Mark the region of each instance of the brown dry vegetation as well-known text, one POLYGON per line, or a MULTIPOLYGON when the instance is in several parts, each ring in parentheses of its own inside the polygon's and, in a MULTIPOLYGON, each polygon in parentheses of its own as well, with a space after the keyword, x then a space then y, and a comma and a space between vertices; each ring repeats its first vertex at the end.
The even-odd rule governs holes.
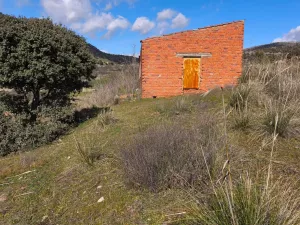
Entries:
POLYGON ((300 215, 299 185, 300 164, 299 115, 300 61, 295 59, 289 60, 284 59, 278 62, 248 63, 244 65, 244 73, 237 88, 223 90, 215 89, 203 95, 183 96, 167 99, 147 99, 139 100, 135 92, 138 82, 137 66, 130 65, 115 70, 114 75, 105 75, 104 66, 98 80, 94 81, 93 86, 96 91, 79 96, 78 107, 110 107, 110 110, 101 113, 95 118, 84 123, 58 142, 26 153, 20 153, 0 159, 0 224, 189 224, 240 225, 267 224, 274 225, 299 224, 300 215), (118 105, 114 105, 115 95, 130 95, 118 105))
POLYGON ((138 98, 140 93, 139 86, 140 82, 139 79, 139 75, 138 71, 139 65, 138 63, 128 63, 119 65, 119 64, 107 66, 103 65, 99 65, 94 72, 97 77, 92 83, 91 94, 79 96, 77 103, 79 106, 79 108, 85 108, 93 106, 100 107, 105 107, 110 106, 119 102, 121 98, 138 98))

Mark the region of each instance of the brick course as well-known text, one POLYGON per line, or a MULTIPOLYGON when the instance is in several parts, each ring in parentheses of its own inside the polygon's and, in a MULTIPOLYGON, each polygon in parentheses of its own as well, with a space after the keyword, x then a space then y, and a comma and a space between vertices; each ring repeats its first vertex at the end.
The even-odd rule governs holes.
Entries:
POLYGON ((168 35, 146 39, 141 42, 141 85, 143 98, 161 97, 165 97, 181 95, 187 93, 201 93, 219 86, 235 85, 242 72, 243 36, 244 38, 244 20, 230 23, 176 33, 168 35), (200 75, 200 85, 199 89, 195 89, 183 90, 183 58, 178 56, 177 53, 211 53, 212 57, 205 57, 201 58, 200 75))

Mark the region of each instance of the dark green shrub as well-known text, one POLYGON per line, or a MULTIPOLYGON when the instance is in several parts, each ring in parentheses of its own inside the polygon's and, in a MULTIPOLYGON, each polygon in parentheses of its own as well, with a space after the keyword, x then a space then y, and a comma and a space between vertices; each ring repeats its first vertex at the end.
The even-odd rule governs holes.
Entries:
POLYGON ((70 102, 70 97, 73 92, 81 90, 93 76, 92 72, 95 66, 94 58, 89 52, 85 40, 66 28, 52 23, 51 19, 19 18, 0 14, 0 87, 10 88, 16 92, 13 104, 10 104, 11 111, 15 113, 25 112, 30 115, 30 121, 35 122, 39 116, 40 107, 67 106, 70 102))
POLYGON ((26 123, 26 118, 29 117, 23 114, 19 115, 13 114, 7 111, 0 112, 1 115, 0 120, 0 155, 4 156, 13 152, 27 150, 49 143, 56 139, 63 134, 65 134, 74 124, 72 120, 73 111, 69 108, 69 109, 64 108, 63 112, 60 107, 59 109, 49 109, 48 112, 51 111, 53 112, 49 115, 45 114, 39 118, 35 123, 26 123))
POLYGON ((2 91, 0 97, 0 112, 1 116, 0 121, 0 155, 5 155, 20 150, 24 150, 36 147, 50 142, 54 140, 60 135, 65 133, 74 123, 74 113, 71 107, 72 96, 83 87, 94 77, 92 73, 95 66, 94 58, 90 53, 87 47, 87 44, 83 38, 77 35, 72 31, 60 25, 53 24, 50 19, 18 18, 0 13, 0 88, 5 88, 11 91, 2 91))

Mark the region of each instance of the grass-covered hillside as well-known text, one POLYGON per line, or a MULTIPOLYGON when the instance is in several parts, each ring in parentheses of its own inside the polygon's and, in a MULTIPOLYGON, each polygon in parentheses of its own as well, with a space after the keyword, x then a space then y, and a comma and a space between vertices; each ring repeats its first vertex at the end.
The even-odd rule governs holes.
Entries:
POLYGON ((137 64, 132 64, 116 68, 112 74, 107 67, 99 67, 97 79, 91 82, 93 89, 79 95, 73 103, 92 118, 52 144, 30 151, 13 154, 0 159, 0 224, 184 224, 198 224, 275 225, 300 224, 300 208, 299 175, 300 171, 299 106, 299 61, 295 59, 276 62, 245 62, 243 75, 238 86, 234 88, 216 89, 202 95, 182 96, 164 99, 139 99, 137 64))
POLYGON ((279 60, 283 58, 287 58, 289 59, 295 57, 300 57, 300 43, 298 42, 276 42, 278 43, 274 43, 257 46, 245 49, 244 52, 244 59, 253 60, 257 59, 260 61, 266 58, 274 61, 275 60, 279 60))
POLYGON ((130 56, 114 54, 107 53, 100 50, 94 46, 90 44, 88 44, 88 47, 91 53, 98 59, 98 63, 104 64, 109 64, 113 63, 118 64, 130 63, 134 61, 135 62, 139 61, 137 60, 139 59, 133 56, 130 56))

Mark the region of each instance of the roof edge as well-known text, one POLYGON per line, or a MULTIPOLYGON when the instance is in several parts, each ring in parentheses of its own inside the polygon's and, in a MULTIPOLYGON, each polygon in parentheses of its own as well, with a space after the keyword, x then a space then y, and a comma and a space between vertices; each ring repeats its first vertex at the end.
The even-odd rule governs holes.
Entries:
POLYGON ((217 27, 222 26, 229 25, 231 24, 245 22, 245 20, 239 20, 235 21, 219 24, 208 26, 203 27, 191 30, 188 30, 177 32, 172 33, 158 36, 150 37, 140 41, 141 44, 144 41, 152 39, 161 38, 172 35, 176 34, 183 33, 191 31, 196 31, 204 29, 217 27))

